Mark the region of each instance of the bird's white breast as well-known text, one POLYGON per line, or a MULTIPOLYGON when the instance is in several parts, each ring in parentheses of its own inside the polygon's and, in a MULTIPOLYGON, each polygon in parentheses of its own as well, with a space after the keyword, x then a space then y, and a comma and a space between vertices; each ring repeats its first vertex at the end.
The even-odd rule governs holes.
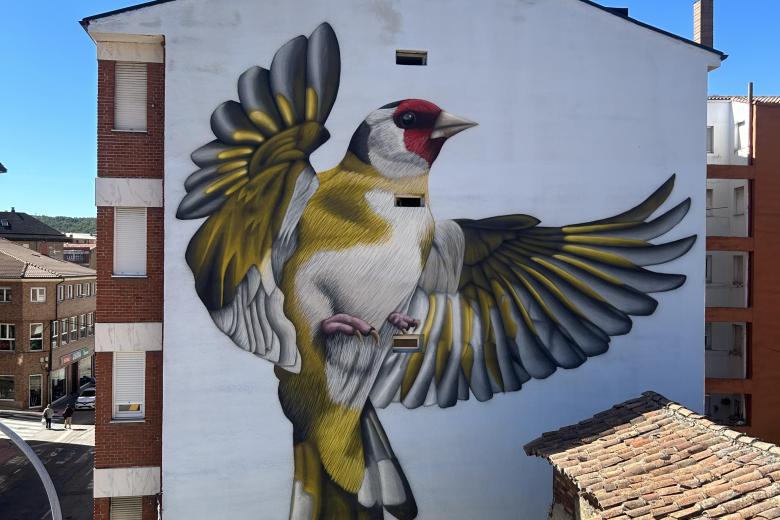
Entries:
POLYGON ((346 313, 364 320, 379 330, 390 313, 397 310, 404 310, 420 277, 424 261, 421 257, 421 242, 432 235, 433 219, 428 207, 395 207, 395 193, 384 190, 372 190, 366 194, 365 199, 373 211, 389 224, 390 233, 386 240, 376 243, 358 245, 345 249, 318 252, 310 257, 297 273, 295 285, 301 302, 302 311, 313 330, 319 327, 320 322, 336 313, 346 313))
POLYGON ((405 312, 419 280, 424 262, 421 243, 432 234, 434 223, 428 207, 395 207, 395 194, 385 190, 372 190, 366 194, 365 199, 371 209, 389 224, 389 236, 381 242, 359 245, 340 250, 324 251, 315 254, 301 267, 296 276, 295 285, 301 312, 306 318, 312 331, 319 330, 321 321, 337 313, 345 313, 364 320, 380 332, 380 341, 376 345, 373 338, 346 337, 340 334, 326 340, 326 378, 330 397, 336 402, 349 407, 363 408, 382 363, 390 347, 394 328, 385 320, 394 311, 405 312))

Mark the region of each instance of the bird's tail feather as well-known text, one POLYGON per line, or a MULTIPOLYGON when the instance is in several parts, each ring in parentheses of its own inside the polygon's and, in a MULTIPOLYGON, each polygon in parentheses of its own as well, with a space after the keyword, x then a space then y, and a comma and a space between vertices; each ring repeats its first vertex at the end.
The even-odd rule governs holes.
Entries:
POLYGON ((381 520, 383 515, 381 506, 367 507, 359 502, 357 495, 347 492, 334 481, 324 469, 320 456, 314 444, 307 441, 294 445, 294 454, 295 472, 290 513, 290 520, 381 520))
POLYGON ((294 447, 294 457, 295 471, 289 520, 380 520, 384 518, 383 509, 399 520, 411 520, 417 518, 417 506, 408 481, 391 447, 386 434, 372 405, 368 401, 361 416, 360 427, 365 463, 365 470, 362 484, 356 494, 346 491, 327 473, 315 443, 308 441, 298 442, 294 447))
POLYGON ((361 419, 361 430, 366 467, 364 479, 357 496, 359 502, 366 507, 383 507, 389 513, 400 520, 410 520, 417 517, 417 506, 408 481, 391 447, 387 436, 371 403, 367 401, 361 419))

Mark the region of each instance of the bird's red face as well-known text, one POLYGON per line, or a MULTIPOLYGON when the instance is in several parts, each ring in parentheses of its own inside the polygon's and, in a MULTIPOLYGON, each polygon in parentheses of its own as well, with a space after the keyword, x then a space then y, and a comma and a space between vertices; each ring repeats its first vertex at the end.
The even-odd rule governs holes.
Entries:
POLYGON ((445 141, 461 131, 476 125, 476 123, 448 113, 429 101, 417 99, 409 99, 385 105, 371 113, 359 127, 351 140, 349 149, 360 159, 371 164, 385 176, 400 177, 426 174, 437 157, 445 141))
POLYGON ((425 160, 430 167, 438 155, 447 137, 432 137, 437 118, 442 111, 438 106, 428 101, 416 99, 410 99, 400 102, 393 115, 393 120, 396 126, 403 130, 403 140, 407 150, 416 154, 425 160))

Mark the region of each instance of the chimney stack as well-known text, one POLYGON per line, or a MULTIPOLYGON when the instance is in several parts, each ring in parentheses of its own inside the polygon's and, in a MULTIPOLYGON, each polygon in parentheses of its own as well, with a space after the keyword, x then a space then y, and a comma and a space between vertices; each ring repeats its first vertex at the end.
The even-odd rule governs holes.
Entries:
POLYGON ((714 47, 713 28, 713 6, 714 0, 697 0, 694 4, 694 41, 705 46, 710 47, 714 47))

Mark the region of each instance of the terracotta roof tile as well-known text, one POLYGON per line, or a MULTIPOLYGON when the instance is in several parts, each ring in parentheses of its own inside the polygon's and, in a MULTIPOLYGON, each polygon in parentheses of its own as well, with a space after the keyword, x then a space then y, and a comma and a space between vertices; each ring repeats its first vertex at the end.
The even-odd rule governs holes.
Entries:
POLYGON ((780 448, 721 426, 653 392, 646 392, 640 397, 615 406, 575 425, 548 432, 525 446, 526 453, 546 458, 578 487, 580 493, 597 509, 597 517, 608 519, 675 518, 780 518, 780 448))

